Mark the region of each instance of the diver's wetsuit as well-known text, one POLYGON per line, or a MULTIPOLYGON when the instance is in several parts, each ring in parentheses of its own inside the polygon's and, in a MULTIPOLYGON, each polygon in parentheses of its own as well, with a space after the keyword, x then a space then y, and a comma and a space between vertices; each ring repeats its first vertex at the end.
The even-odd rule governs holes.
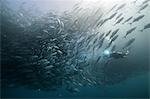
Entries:
POLYGON ((111 55, 108 57, 113 58, 117 59, 126 57, 128 54, 128 53, 117 52, 113 52, 109 54, 111 55))

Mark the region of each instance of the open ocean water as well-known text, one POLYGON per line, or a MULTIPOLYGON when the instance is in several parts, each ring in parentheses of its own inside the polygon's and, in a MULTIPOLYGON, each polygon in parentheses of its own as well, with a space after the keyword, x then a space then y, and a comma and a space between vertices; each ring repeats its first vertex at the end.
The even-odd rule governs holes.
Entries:
POLYGON ((150 75, 149 61, 150 51, 150 0, 1 0, 1 23, 0 21, 1 29, 1 98, 76 98, 132 98, 149 99, 150 97, 149 83, 150 75), (110 31, 110 34, 106 34, 110 31))

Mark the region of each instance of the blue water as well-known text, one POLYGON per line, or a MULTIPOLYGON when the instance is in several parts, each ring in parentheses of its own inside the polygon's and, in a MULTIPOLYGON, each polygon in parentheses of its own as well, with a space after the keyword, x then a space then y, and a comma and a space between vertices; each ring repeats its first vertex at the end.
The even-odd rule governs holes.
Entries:
MULTIPOLYGON (((149 64, 149 53, 150 49, 149 47, 150 41, 149 39, 150 35, 149 30, 144 30, 146 31, 142 33, 138 30, 135 35, 134 33, 129 36, 132 37, 136 37, 136 41, 134 43, 128 58, 118 61, 113 61, 111 65, 114 68, 120 72, 121 70, 125 75, 127 74, 128 75, 127 79, 113 85, 99 85, 93 86, 79 87, 79 92, 73 94, 67 91, 66 91, 64 87, 61 88, 56 91, 51 91, 45 92, 47 91, 34 90, 23 87, 25 86, 14 88, 9 88, 2 85, 1 88, 1 97, 4 98, 68 98, 83 98, 81 97, 88 98, 150 98, 150 89, 149 91, 150 85, 149 87, 150 81, 149 82, 150 77, 150 73, 148 69, 150 69, 148 66, 149 64)), ((145 20, 133 25, 139 26, 140 30, 147 22, 149 22, 150 15, 150 11, 147 10, 147 13, 145 10, 144 14, 147 15, 145 19, 145 20)), ((128 28, 130 28, 130 26, 125 26, 123 25, 118 27, 122 29, 120 34, 123 35, 128 28)), ((19 2, 20 1, 16 0, 16 2, 12 2, 13 0, 9 3, 13 4, 9 7, 13 7, 14 9, 15 10, 19 2)), ((120 47, 125 41, 124 42, 121 37, 117 43, 120 47)), ((40 4, 38 4, 38 8, 40 5, 41 12, 42 11, 48 11, 48 7, 44 7, 44 9, 41 9, 42 8, 40 4)), ((114 29, 113 27, 108 25, 110 24, 105 24, 109 26, 103 28, 106 30, 110 28, 114 29)), ((53 10, 60 10, 60 8, 62 12, 62 6, 58 9, 56 8, 58 7, 53 6, 53 10)), ((127 16, 134 15, 135 11, 131 11, 127 16)), ((70 9, 73 4, 70 4, 69 8, 65 7, 65 9, 70 9)), ((57 6, 60 5, 55 2, 57 6)), ((72 0, 73 3, 76 2, 72 0)), ((42 6, 45 5, 44 2, 42 6)), ((65 1, 69 2, 68 0, 65 1)), ((107 69, 111 69, 111 66, 110 68, 107 69)), ((115 70, 111 72, 113 72, 116 70, 114 69, 115 70)), ((54 0, 51 1, 54 2, 54 0)), ((28 4, 30 4, 29 1, 28 4)))
POLYGON ((83 97, 94 98, 102 97, 109 98, 109 97, 114 98, 148 98, 149 96, 149 75, 148 73, 144 73, 144 74, 139 75, 133 78, 129 78, 129 79, 119 84, 114 85, 110 86, 102 86, 90 87, 86 87, 80 88, 80 92, 78 93, 72 94, 62 89, 59 90, 55 92, 46 92, 31 90, 23 88, 6 88, 2 89, 2 97, 9 98, 53 98, 59 98, 59 97, 63 98, 70 97, 79 98, 83 97))

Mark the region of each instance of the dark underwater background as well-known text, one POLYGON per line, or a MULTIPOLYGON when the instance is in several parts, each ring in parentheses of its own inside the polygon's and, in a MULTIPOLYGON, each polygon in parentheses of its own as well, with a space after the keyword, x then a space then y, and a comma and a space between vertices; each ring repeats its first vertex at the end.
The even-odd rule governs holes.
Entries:
MULTIPOLYGON (((138 0, 134 2, 136 0, 97 0, 92 2, 92 0, 1 0, 1 33, 1 98, 139 98, 141 99, 150 97, 149 85, 150 73, 149 63, 150 47, 150 29, 148 28, 140 32, 146 24, 150 23, 150 2, 142 3, 147 0, 138 0), (89 49, 85 47, 87 41, 79 42, 86 39, 83 38, 89 37, 90 33, 99 33, 98 37, 104 32, 111 30, 113 31, 119 28, 119 33, 118 31, 119 38, 116 39, 111 46, 115 45, 118 47, 112 51, 118 52, 119 51, 124 52, 129 51, 129 55, 122 59, 112 59, 108 65, 105 65, 105 61, 110 61, 104 56, 106 50, 110 51, 111 48, 105 49, 105 45, 107 45, 109 41, 105 36, 105 40, 99 51, 91 51, 100 43, 88 45, 89 49), (120 23, 116 25, 113 24, 119 19, 114 18, 104 24, 98 20, 104 19, 113 14, 116 10, 109 11, 113 5, 125 3, 126 5, 118 10, 118 13, 123 13, 124 20, 131 16, 136 17, 140 15, 144 15, 144 18, 130 25, 131 21, 129 23, 125 24, 120 23), (136 30, 125 38, 123 38, 127 30, 131 29, 131 27, 137 27, 136 30), (135 38, 135 40, 129 47, 125 45, 131 38, 135 38), (139 13, 137 12, 142 5, 149 5, 139 13), (102 57, 95 66, 94 64, 99 54, 102 57), (54 57, 55 52, 49 52, 52 49, 51 46, 55 47, 54 51, 58 51, 54 57), (55 57, 55 62, 50 58, 55 57), (81 47, 77 45, 81 43, 81 47), (50 67, 50 71, 46 69, 50 67), (125 49, 121 48, 125 46, 125 49), (86 60, 83 58, 86 57, 86 60)), ((95 38, 91 39, 95 41, 95 38)))

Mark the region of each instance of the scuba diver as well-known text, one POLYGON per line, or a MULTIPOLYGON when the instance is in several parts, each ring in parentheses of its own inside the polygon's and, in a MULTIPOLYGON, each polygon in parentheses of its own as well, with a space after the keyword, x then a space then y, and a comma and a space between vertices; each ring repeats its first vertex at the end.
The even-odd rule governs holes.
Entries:
POLYGON ((107 58, 106 61, 105 66, 104 64, 105 67, 109 64, 112 59, 121 59, 127 57, 127 56, 129 53, 129 51, 123 52, 118 51, 110 52, 107 50, 105 50, 104 53, 103 53, 105 58, 107 58))
POLYGON ((117 51, 111 52, 110 52, 107 50, 104 51, 104 56, 108 58, 118 59, 127 57, 127 56, 129 53, 129 51, 125 52, 119 52, 121 51, 115 52, 117 51))
POLYGON ((129 51, 128 51, 124 53, 122 52, 114 52, 110 53, 110 56, 108 57, 116 59, 123 58, 127 57, 127 56, 129 53, 129 51))

